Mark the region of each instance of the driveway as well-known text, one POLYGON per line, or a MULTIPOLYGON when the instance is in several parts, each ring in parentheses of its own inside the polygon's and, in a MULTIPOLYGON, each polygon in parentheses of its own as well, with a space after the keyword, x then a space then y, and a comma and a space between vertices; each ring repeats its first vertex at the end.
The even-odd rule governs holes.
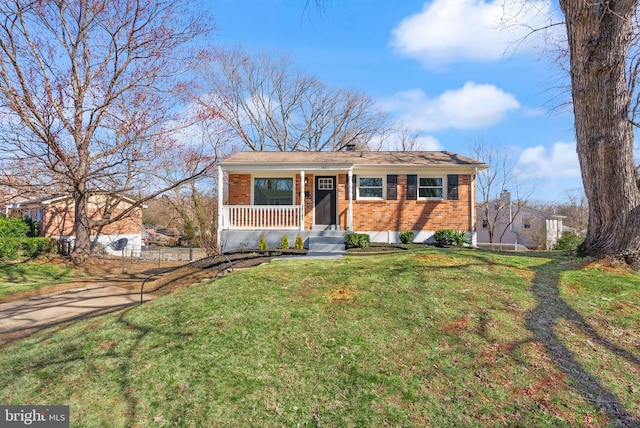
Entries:
MULTIPOLYGON (((0 304, 0 336, 34 329, 45 328, 68 320, 81 318, 135 305, 140 303, 140 293, 122 288, 101 284, 96 284, 88 286, 11 302, 0 304)), ((144 301, 152 299, 152 296, 144 295, 144 301)))

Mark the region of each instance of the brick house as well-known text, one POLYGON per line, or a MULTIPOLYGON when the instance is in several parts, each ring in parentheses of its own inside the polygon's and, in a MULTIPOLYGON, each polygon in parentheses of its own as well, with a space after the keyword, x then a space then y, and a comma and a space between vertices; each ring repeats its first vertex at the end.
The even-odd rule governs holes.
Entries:
POLYGON ((324 230, 351 231, 369 234, 372 242, 399 242, 399 232, 407 230, 414 230, 415 242, 431 241, 436 230, 446 228, 466 231, 475 243, 476 232, 475 199, 475 178, 477 172, 488 167, 484 163, 447 151, 403 152, 342 151, 338 152, 242 152, 231 156, 219 164, 218 173, 218 240, 221 251, 244 247, 255 248, 261 235, 265 235, 268 245, 277 246, 285 233, 291 243, 299 233, 306 241, 324 230), (225 181, 227 184, 226 205, 223 197, 225 181))
MULTIPOLYGON (((26 216, 38 221, 39 232, 41 236, 74 241, 74 227, 75 205, 73 198, 69 195, 28 200, 12 204, 7 207, 8 214, 12 216, 26 216)), ((121 254, 110 248, 112 243, 122 238, 127 238, 128 242, 125 252, 129 255, 135 255, 140 253, 142 242, 142 208, 138 207, 121 219, 103 227, 97 227, 92 230, 92 241, 103 245, 108 253, 121 254)), ((102 219, 106 212, 110 212, 111 217, 115 217, 136 202, 130 198, 100 194, 89 197, 88 210, 90 219, 95 220, 102 219)))

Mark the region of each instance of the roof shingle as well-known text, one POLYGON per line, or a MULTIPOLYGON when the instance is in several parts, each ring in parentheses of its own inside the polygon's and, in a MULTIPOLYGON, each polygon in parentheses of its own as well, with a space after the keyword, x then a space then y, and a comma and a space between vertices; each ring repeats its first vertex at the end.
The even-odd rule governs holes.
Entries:
POLYGON ((354 151, 314 152, 255 152, 241 152, 233 155, 223 161, 221 165, 248 164, 341 164, 349 164, 363 166, 397 165, 412 166, 469 166, 485 169, 487 165, 479 161, 454 153, 446 151, 414 151, 410 152, 354 151))

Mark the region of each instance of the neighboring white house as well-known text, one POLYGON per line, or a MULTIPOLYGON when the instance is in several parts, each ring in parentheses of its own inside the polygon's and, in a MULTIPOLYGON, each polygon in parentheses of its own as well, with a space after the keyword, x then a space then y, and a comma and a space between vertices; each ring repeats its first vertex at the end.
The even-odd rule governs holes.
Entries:
POLYGON ((562 234, 564 216, 552 214, 511 201, 511 196, 509 192, 504 192, 498 200, 493 201, 486 207, 479 204, 477 208, 478 221, 477 226, 477 242, 479 247, 489 247, 505 249, 521 249, 525 247, 531 249, 552 249, 562 234), (493 229, 493 243, 490 239, 490 229, 493 229))

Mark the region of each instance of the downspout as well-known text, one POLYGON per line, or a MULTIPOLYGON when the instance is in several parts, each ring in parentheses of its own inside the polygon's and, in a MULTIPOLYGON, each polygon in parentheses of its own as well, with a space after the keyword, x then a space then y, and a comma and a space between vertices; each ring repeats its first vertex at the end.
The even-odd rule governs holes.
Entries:
POLYGON ((220 165, 218 165, 218 193, 217 197, 218 201, 217 208, 218 213, 217 214, 217 249, 220 254, 222 251, 222 245, 221 240, 222 236, 223 210, 223 173, 222 169, 220 165))

